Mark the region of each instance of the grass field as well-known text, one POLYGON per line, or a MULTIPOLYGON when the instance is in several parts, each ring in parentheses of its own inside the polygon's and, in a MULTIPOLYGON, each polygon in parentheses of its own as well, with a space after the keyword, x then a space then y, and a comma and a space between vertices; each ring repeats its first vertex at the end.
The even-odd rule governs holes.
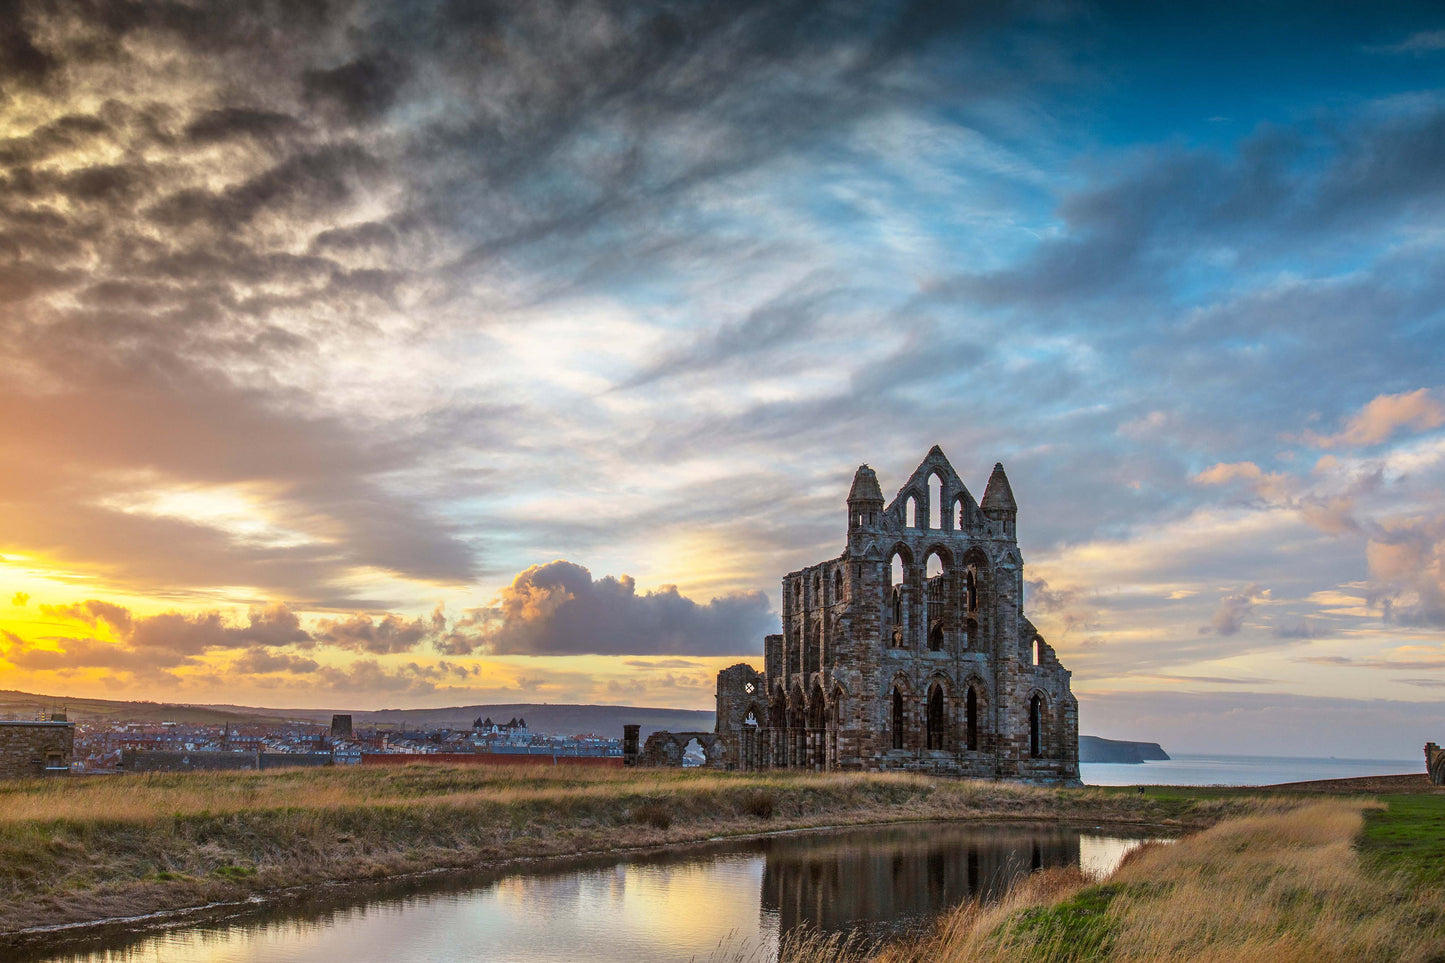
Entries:
POLYGON ((1195 827, 1260 806, 1251 800, 1190 800, 1144 798, 1101 790, 1051 790, 1008 784, 938 780, 899 774, 716 774, 675 770, 608 770, 451 767, 423 764, 396 769, 360 767, 230 773, 156 774, 0 783, 0 939, 25 927, 88 920, 243 898, 254 892, 322 881, 364 880, 439 868, 479 868, 518 858, 604 852, 622 847, 680 845, 709 838, 786 828, 945 818, 1070 820, 1195 827))
POLYGON ((931 819, 1080 821, 1203 830, 1172 844, 1145 846, 1105 883, 1092 883, 1071 869, 1037 873, 996 906, 966 906, 944 919, 935 935, 870 955, 807 942, 791 947, 791 959, 921 963, 925 960, 1445 960, 1445 794, 1342 798, 1261 790, 1171 789, 1051 789, 893 774, 720 774, 674 770, 486 769, 421 764, 397 769, 351 767, 260 772, 171 774, 0 782, 0 954, 22 928, 193 906, 323 881, 362 881, 424 870, 496 867, 509 860, 683 845, 710 838, 781 829, 931 819))
MULTIPOLYGON (((1385 874, 1399 873, 1421 887, 1445 890, 1445 794, 1391 796, 1386 798, 1384 808, 1367 811, 1359 844, 1360 852, 1375 871, 1385 874)), ((1445 945, 1440 956, 1445 960, 1445 945)))

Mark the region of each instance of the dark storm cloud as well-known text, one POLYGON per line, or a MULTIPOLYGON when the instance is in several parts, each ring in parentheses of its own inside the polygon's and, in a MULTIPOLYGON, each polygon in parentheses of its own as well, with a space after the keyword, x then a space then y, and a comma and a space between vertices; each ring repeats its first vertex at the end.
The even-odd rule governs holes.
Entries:
POLYGON ((317 102, 337 106, 346 118, 353 121, 369 120, 385 111, 395 100, 406 73, 405 66, 388 52, 383 51, 363 56, 331 69, 305 71, 303 75, 303 91, 308 102, 317 102))
POLYGON ((0 98, 5 95, 7 86, 36 86, 42 83, 56 67, 55 59, 35 45, 30 30, 32 26, 27 16, 23 0, 4 0, 0 5, 0 85, 0 98))
POLYGON ((201 145, 221 143, 240 138, 246 138, 272 143, 282 136, 298 132, 302 124, 294 117, 283 113, 229 106, 208 111, 190 121, 184 128, 184 135, 193 143, 201 145))
POLYGON ((483 650, 495 654, 536 654, 725 655, 755 651, 763 635, 776 629, 776 620, 763 593, 733 594, 701 604, 680 594, 674 585, 639 595, 633 578, 607 576, 595 581, 586 567, 559 560, 522 571, 500 595, 495 606, 472 614, 483 650))

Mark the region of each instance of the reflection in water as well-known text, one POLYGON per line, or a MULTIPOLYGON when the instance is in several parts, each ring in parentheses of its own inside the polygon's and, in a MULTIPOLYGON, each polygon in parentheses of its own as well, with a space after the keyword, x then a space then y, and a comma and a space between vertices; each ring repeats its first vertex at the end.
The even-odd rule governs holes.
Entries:
POLYGON ((1136 842, 1060 828, 913 823, 906 826, 780 836, 698 848, 666 856, 626 860, 592 860, 547 872, 392 884, 349 896, 350 906, 324 896, 232 920, 149 934, 120 934, 48 960, 121 961, 162 960, 180 963, 313 963, 383 959, 400 963, 459 960, 537 962, 581 959, 643 963, 707 958, 720 945, 757 952, 757 960, 774 956, 780 935, 802 924, 829 932, 860 928, 874 936, 920 928, 941 911, 973 897, 998 898, 1020 876, 1038 868, 1077 865, 1094 874, 1108 872, 1136 842))
POLYGON ((994 827, 982 834, 977 827, 934 826, 921 833, 916 826, 876 829, 867 833, 865 846, 853 834, 825 839, 777 841, 767 852, 762 888, 763 913, 775 913, 782 933, 804 924, 829 932, 858 928, 869 930, 900 930, 924 924, 943 909, 980 896, 988 900, 999 898, 1017 876, 1035 869, 1080 864, 1080 833, 1076 830, 1029 827, 994 827))

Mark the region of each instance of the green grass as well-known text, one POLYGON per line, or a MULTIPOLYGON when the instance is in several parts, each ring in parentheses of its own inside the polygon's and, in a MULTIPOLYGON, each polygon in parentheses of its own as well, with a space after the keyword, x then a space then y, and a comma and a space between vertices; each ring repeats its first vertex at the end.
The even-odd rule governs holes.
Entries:
POLYGON ((1385 808, 1367 812, 1358 847, 1368 862, 1383 872, 1400 872, 1420 886, 1445 886, 1445 794, 1383 796, 1385 808))
POLYGON ((1051 959, 1077 961, 1102 959, 1106 957, 1117 923, 1106 915, 1110 902, 1128 888, 1123 884, 1110 883, 1085 887, 1069 900, 1049 905, 1025 909, 1004 924, 1011 937, 1044 950, 1051 959))

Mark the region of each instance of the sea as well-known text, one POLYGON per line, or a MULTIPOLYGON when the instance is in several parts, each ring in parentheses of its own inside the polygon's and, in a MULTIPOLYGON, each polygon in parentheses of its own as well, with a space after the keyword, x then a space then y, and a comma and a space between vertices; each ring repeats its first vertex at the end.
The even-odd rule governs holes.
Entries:
POLYGON ((1168 761, 1151 761, 1139 764, 1087 763, 1080 764, 1081 778, 1086 785, 1105 786, 1138 785, 1220 786, 1255 786, 1306 781, 1415 773, 1425 772, 1423 757, 1403 760, 1217 755, 1172 753, 1168 761))

